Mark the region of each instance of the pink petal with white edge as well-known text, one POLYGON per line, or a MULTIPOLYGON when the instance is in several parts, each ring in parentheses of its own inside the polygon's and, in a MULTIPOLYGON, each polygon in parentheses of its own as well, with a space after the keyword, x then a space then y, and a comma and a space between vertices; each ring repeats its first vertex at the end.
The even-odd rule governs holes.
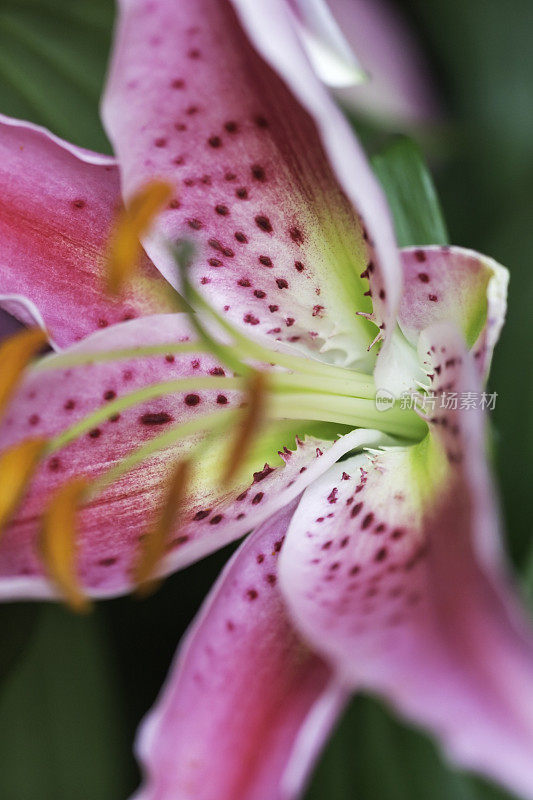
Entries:
POLYGON ((267 521, 243 544, 226 567, 181 646, 160 698, 140 729, 136 750, 146 773, 145 783, 134 800, 171 800, 193 797, 197 800, 285 800, 299 796, 307 775, 344 704, 345 693, 337 687, 326 664, 304 646, 288 620, 277 584, 277 559, 294 507, 294 503, 267 521))
MULTIPOLYGON (((420 43, 399 10, 387 0, 328 0, 331 11, 368 78, 366 83, 349 88, 338 89, 335 96, 350 109, 368 114, 383 123, 410 127, 435 124, 442 119, 442 111, 436 87, 431 80, 431 70, 420 43)), ((304 6, 307 0, 298 0, 304 6)))
MULTIPOLYGON (((54 593, 45 579, 37 545, 40 515, 52 492, 66 480, 80 473, 93 479, 155 435, 207 413, 233 408, 243 399, 240 393, 219 388, 206 390, 191 388, 149 400, 110 416, 43 461, 30 487, 25 501, 0 541, 0 597, 47 597, 54 593)), ((265 455, 234 488, 221 490, 219 481, 229 433, 218 441, 218 450, 206 452, 192 482, 179 530, 169 537, 169 552, 159 568, 163 576, 240 537, 291 500, 351 447, 355 434, 349 434, 334 444, 311 437, 295 443, 294 433, 267 451, 274 465, 264 464, 265 455), (278 456, 277 449, 289 445, 278 456)), ((224 382, 224 371, 210 355, 189 353, 80 365, 62 369, 28 372, 0 425, 0 440, 2 449, 27 437, 55 436, 94 411, 135 390, 160 381, 191 378, 195 383, 206 376, 224 382)), ((161 499, 164 479, 178 456, 188 452, 191 438, 150 458, 115 483, 85 508, 80 516, 79 577, 86 591, 96 596, 116 595, 131 588, 131 569, 138 554, 139 541, 161 499)), ((71 354, 193 340, 186 315, 160 315, 127 322, 94 334, 67 352, 71 354)))
MULTIPOLYGON (((243 28, 229 2, 214 0, 182 0, 179 15, 169 0, 132 0, 122 3, 117 38, 103 109, 104 120, 120 163, 124 197, 128 198, 146 180, 155 176, 177 181, 180 206, 162 215, 159 228, 166 237, 195 236, 202 252, 191 273, 210 301, 250 335, 297 343, 313 352, 331 351, 326 357, 346 364, 366 355, 366 348, 375 334, 375 327, 354 313, 370 310, 365 276, 368 262, 377 321, 392 319, 400 293, 400 272, 387 205, 349 126, 314 73, 293 26, 293 16, 283 0, 233 4, 239 13, 243 28), (364 217, 365 232, 354 208, 364 217)), ((162 242, 153 237, 145 244, 151 257, 171 283, 177 284, 176 268, 162 242)))
MULTIPOLYGON (((398 710, 417 723, 430 729, 440 740, 447 754, 461 766, 481 771, 527 798, 533 798, 533 649, 523 613, 516 604, 502 556, 493 489, 484 460, 484 420, 479 408, 468 410, 435 410, 429 438, 414 448, 394 449, 365 460, 363 456, 343 462, 306 491, 289 529, 280 564, 281 588, 301 632, 356 688, 382 693, 398 710)), ((479 391, 480 381, 461 337, 448 325, 435 325, 424 333, 421 345, 439 399, 443 392, 479 391)))
POLYGON ((483 377, 488 374, 493 350, 498 339, 505 319, 507 300, 508 271, 492 259, 466 248, 433 246, 425 247, 404 248, 401 252, 404 280, 404 289, 398 316, 398 323, 408 341, 416 347, 421 331, 429 325, 447 321, 454 322, 464 335, 467 345, 471 348, 483 377))
MULTIPOLYGON (((0 305, 27 324, 40 315, 57 346, 65 346, 100 328, 119 321, 163 310, 145 287, 134 288, 120 301, 106 300, 102 272, 105 249, 116 210, 121 204, 118 181, 118 172, 113 159, 75 147, 35 125, 0 116, 0 179, 2 186, 0 202, 0 305)), ((145 275, 157 281, 161 278, 145 258, 145 275)))

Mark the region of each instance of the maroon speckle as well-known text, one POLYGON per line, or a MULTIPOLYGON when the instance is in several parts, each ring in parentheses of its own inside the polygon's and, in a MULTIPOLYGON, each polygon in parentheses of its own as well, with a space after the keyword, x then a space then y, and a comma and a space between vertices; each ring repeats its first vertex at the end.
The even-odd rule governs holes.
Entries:
POLYGON ((199 219, 195 218, 187 220, 187 223, 190 228, 194 230, 198 230, 202 229, 203 225, 203 224, 199 219))
POLYGON ((406 532, 402 529, 397 528, 392 532, 391 537, 392 538, 396 540, 397 540, 403 537, 405 533, 406 532))
POLYGON ((355 565, 349 570, 349 574, 353 576, 357 575, 360 571, 361 567, 359 565, 355 565))
POLYGON ((294 324, 295 320, 294 318, 288 317, 285 321, 285 323, 287 327, 291 327, 294 324))
POLYGON ((210 521, 210 524, 213 525, 219 524, 223 518, 224 517, 220 514, 215 514, 210 521))
POLYGON ((109 323, 107 320, 103 319, 99 319, 98 322, 98 327, 102 328, 106 328, 109 324, 109 323))
POLYGON ((74 400, 72 399, 68 399, 64 404, 63 408, 68 411, 72 410, 74 409, 76 404, 74 400))
POLYGON ((254 296, 255 296, 259 299, 263 299, 266 295, 266 293, 262 290, 254 290, 254 296))
POLYGON ((208 140, 208 142, 209 146, 216 149, 221 147, 222 145, 222 141, 220 137, 215 135, 216 136, 211 136, 208 140))
POLYGON ((200 521, 206 518, 211 513, 212 509, 210 508, 208 509, 204 509, 197 512, 196 513, 193 518, 194 521, 200 521))
POLYGON ((252 314, 248 313, 243 316, 243 321, 248 324, 255 325, 259 324, 259 319, 252 314))
POLYGON ((108 557, 99 560, 98 565, 102 567, 109 567, 114 565, 117 561, 117 557, 108 557))
POLYGON ((199 49, 195 48, 189 50, 187 56, 191 59, 196 60, 200 58, 201 57, 201 53, 199 49))
POLYGON ((427 273, 423 272, 422 272, 418 274, 418 276, 419 280, 424 283, 428 283, 429 281, 429 277, 427 273))
POLYGON ((209 374, 213 376, 225 376, 225 372, 223 368, 221 367, 213 367, 213 368, 209 370, 209 374))
POLYGON ((192 407, 198 405, 200 402, 200 396, 197 394, 187 394, 184 399, 185 404, 192 407))
POLYGON ((89 430, 88 436, 93 439, 99 438, 101 435, 101 431, 99 428, 95 428, 90 431, 89 430))
POLYGON ((167 139, 164 137, 157 137, 159 138, 155 139, 154 143, 156 147, 161 148, 165 147, 167 144, 167 139))
POLYGON ((228 133, 233 133, 237 132, 238 128, 238 126, 236 122, 232 120, 225 122, 224 127, 228 133))
POLYGON ((379 562, 381 562, 386 559, 387 555, 387 548, 383 547, 376 552, 376 553, 374 557, 374 561, 379 562))
POLYGON ((261 255, 258 259, 260 263, 264 266, 268 267, 272 267, 273 266, 272 261, 268 256, 261 255))
POLYGON ((264 563, 263 562, 265 557, 264 554, 260 553, 256 556, 256 560, 258 564, 264 563))
POLYGON ((174 363, 175 361, 175 356, 171 354, 167 354, 165 357, 165 361, 168 363, 174 363))
POLYGON ((266 463, 263 470, 253 473, 253 477, 254 483, 260 482, 275 470, 266 463))
POLYGON ((115 391, 110 389, 110 390, 105 391, 103 396, 105 400, 109 401, 114 399, 116 397, 116 393, 115 391))
POLYGON ((39 415, 35 414, 32 414, 29 418, 29 424, 33 426, 37 425, 39 423, 40 419, 39 415))
POLYGON ((234 235, 236 240, 241 243, 246 243, 249 241, 248 240, 246 236, 243 232, 237 231, 234 235))
POLYGON ((248 190, 244 187, 239 187, 235 192, 236 196, 240 199, 247 199, 248 197, 248 190))
POLYGON ((85 207, 86 203, 86 201, 80 198, 73 201, 72 202, 72 206, 76 209, 81 209, 85 207))
POLYGON ((304 242, 304 236, 301 230, 296 227, 292 227, 289 231, 290 236, 292 241, 300 245, 304 242))
POLYGON ((263 215, 256 215, 255 220, 257 227, 263 231, 269 233, 271 233, 273 229, 269 218, 263 215))
POLYGON ((434 302, 436 302, 438 298, 437 297, 437 296, 433 294, 429 294, 428 297, 429 301, 434 302))
POLYGON ((275 585, 277 579, 275 574, 271 573, 269 573, 268 575, 267 573, 265 580, 271 585, 275 585))
POLYGON ((267 128, 269 125, 268 121, 265 117, 261 115, 257 115, 256 117, 255 115, 254 121, 257 126, 261 128, 267 128))
POLYGON ((374 514, 370 511, 364 518, 361 524, 361 528, 363 529, 367 529, 372 523, 374 518, 374 514))
POLYGON ((50 471, 56 472, 60 469, 61 463, 59 458, 57 457, 52 457, 48 463, 48 467, 50 471))
POLYGON ((287 279, 279 278, 275 280, 277 285, 279 289, 284 289, 288 288, 288 283, 287 279))
POLYGON ((304 265, 302 262, 297 260, 297 261, 294 262, 294 267, 295 265, 296 270, 300 272, 304 270, 304 265))
POLYGON ((258 594, 257 590, 253 589, 248 589, 246 593, 246 597, 250 600, 252 601, 258 598, 258 594))
POLYGON ((213 257, 208 259, 208 263, 210 266, 217 267, 221 266, 222 262, 218 259, 213 257))
POLYGON ((251 167, 251 173, 253 178, 258 181, 263 182, 266 180, 266 176, 264 168, 260 165, 256 164, 251 167))
POLYGON ((419 263, 422 263, 426 261, 426 254, 421 250, 416 250, 414 254, 416 259, 419 263))
POLYGON ((338 491, 338 487, 334 487, 328 496, 327 501, 331 504, 333 504, 337 502, 338 491))
POLYGON ((279 306, 274 304, 270 304, 272 305, 269 305, 269 310, 272 314, 273 313, 279 310, 279 306))
POLYGON ((222 394, 218 394, 216 401, 218 405, 219 404, 223 405, 228 403, 228 400, 226 396, 222 394))
POLYGON ((351 517, 353 518, 357 516, 360 512, 362 508, 363 503, 358 503, 352 508, 351 513, 351 517))
POLYGON ((192 105, 186 109, 186 114, 189 115, 193 115, 197 113, 198 113, 198 106, 192 105))
POLYGON ((178 78, 171 81, 171 88, 178 89, 183 89, 185 85, 185 81, 182 79, 178 78))
POLYGON ((220 204, 215 205, 215 210, 217 214, 223 216, 227 216, 229 213, 229 209, 226 205, 220 204))
POLYGON ((320 305, 315 305, 313 308, 312 316, 314 317, 323 315, 322 314, 323 309, 324 311, 324 306, 320 305))
POLYGON ((380 289, 379 294, 379 298, 384 301, 386 294, 384 289, 380 289))
POLYGON ((140 416, 140 422, 145 425, 156 425, 165 424, 173 421, 173 417, 170 413, 166 412, 148 412, 140 416))
POLYGON ((259 492, 253 497, 252 502, 253 505, 260 503, 264 496, 264 494, 263 492, 259 492))
POLYGON ((245 278, 242 278, 237 281, 238 285, 242 287, 247 288, 251 287, 251 283, 249 279, 245 278))

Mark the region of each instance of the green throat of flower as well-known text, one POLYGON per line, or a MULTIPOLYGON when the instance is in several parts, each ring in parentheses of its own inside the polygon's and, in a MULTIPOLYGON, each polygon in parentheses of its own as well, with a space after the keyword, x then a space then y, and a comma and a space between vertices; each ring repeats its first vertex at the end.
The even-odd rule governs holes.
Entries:
MULTIPOLYGON (((75 512, 78 507, 94 501, 103 491, 129 471, 156 454, 168 450, 171 459, 176 457, 169 451, 180 443, 186 443, 161 518, 167 522, 159 524, 139 564, 136 581, 140 584, 149 580, 164 546, 163 529, 176 519, 176 497, 183 498, 190 470, 210 445, 224 441, 228 444, 221 452, 220 483, 228 486, 243 465, 265 427, 294 423, 328 423, 333 438, 353 428, 371 428, 409 442, 420 441, 428 428, 415 411, 395 403, 383 413, 376 402, 376 388, 371 375, 324 363, 313 358, 270 348, 249 339, 215 311, 189 281, 187 268, 193 253, 190 243, 184 241, 173 249, 180 272, 183 298, 188 306, 191 325, 196 333, 196 340, 94 352, 71 352, 42 358, 32 366, 33 372, 65 369, 87 364, 193 353, 208 353, 226 368, 218 374, 200 377, 187 377, 153 383, 113 399, 51 438, 26 440, 0 454, 0 475, 10 473, 10 488, 0 509, 0 530, 13 514, 38 463, 127 409, 157 398, 185 394, 185 402, 199 391, 212 392, 226 398, 228 391, 236 400, 222 404, 218 410, 207 413, 191 401, 195 414, 186 421, 172 426, 131 451, 91 481, 82 476, 72 476, 51 500, 43 520, 43 554, 51 575, 74 607, 84 608, 85 600, 75 580, 75 512)), ((11 354, 13 387, 41 341, 26 337, 21 345, 3 345, 11 354)))

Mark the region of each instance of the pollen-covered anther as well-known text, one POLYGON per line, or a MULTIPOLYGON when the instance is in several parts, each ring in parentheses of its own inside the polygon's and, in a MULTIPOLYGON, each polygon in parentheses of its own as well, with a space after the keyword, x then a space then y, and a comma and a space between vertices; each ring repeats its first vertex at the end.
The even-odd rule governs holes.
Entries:
POLYGON ((151 228, 155 219, 159 213, 166 205, 174 194, 174 189, 169 183, 161 180, 153 180, 143 186, 132 198, 127 208, 121 210, 117 216, 112 230, 108 247, 106 262, 106 287, 108 292, 113 295, 117 295, 122 289, 126 282, 134 275, 137 270, 142 250, 140 240, 151 228))
POLYGON ((0 534, 15 512, 24 494, 27 485, 38 463, 47 441, 42 438, 36 438, 23 441, 3 451, 0 455, 0 484, 1 488, 0 497, 0 534))
POLYGON ((159 563, 165 552, 170 531, 174 533, 179 524, 179 520, 190 476, 190 462, 182 459, 175 467, 168 482, 161 507, 158 511, 157 517, 152 527, 143 537, 141 553, 134 568, 134 580, 138 587, 137 591, 139 595, 145 596, 155 590, 157 582, 153 577, 159 563))
POLYGON ((31 328, 20 332, 4 340, 0 348, 1 375, 0 380, 0 414, 4 410, 26 367, 33 357, 46 345, 48 338, 46 332, 39 328, 31 328))
POLYGON ((82 501, 87 485, 86 479, 78 477, 64 483, 53 497, 44 514, 40 541, 42 557, 51 578, 61 592, 66 602, 73 610, 81 613, 90 610, 90 603, 80 586, 76 566, 78 525, 77 520, 78 508, 82 501))
POLYGON ((267 389, 267 378, 266 373, 254 370, 248 381, 247 402, 240 424, 237 429, 234 443, 229 455, 222 482, 225 485, 229 484, 245 461, 255 438, 260 430, 265 413, 267 389))

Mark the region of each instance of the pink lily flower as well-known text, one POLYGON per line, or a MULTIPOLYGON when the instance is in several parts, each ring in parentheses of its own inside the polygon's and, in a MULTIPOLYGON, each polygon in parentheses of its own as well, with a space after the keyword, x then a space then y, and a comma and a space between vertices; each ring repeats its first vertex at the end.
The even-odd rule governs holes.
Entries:
POLYGON ((365 689, 380 693, 410 719, 432 731, 457 764, 480 771, 533 798, 533 654, 527 624, 514 596, 501 550, 498 516, 485 456, 484 412, 449 398, 481 392, 505 313, 506 271, 490 259, 460 248, 396 248, 387 206, 352 132, 315 75, 286 2, 188 0, 123 0, 103 113, 119 162, 71 146, 35 126, 3 119, 0 128, 4 193, 0 199, 2 306, 24 320, 45 325, 58 350, 28 368, 0 423, 2 453, 30 439, 43 440, 42 458, 20 506, 0 540, 0 596, 6 599, 117 595, 135 588, 139 557, 177 460, 192 465, 176 524, 169 526, 155 574, 164 576, 253 530, 218 580, 176 657, 166 687, 140 731, 136 749, 147 774, 137 800, 296 798, 349 693, 365 689), (126 205, 147 182, 164 178, 178 188, 144 244, 147 254, 141 278, 117 301, 102 292, 105 251, 121 186, 126 205), (184 235, 197 243, 189 277, 201 312, 208 302, 226 326, 219 351, 197 336, 193 318, 162 308, 156 270, 185 291, 166 243, 184 235), (262 414, 231 482, 220 481, 250 387, 244 376, 218 360, 220 352, 263 371, 262 414), (85 480, 75 542, 69 540, 68 517, 43 557, 39 529, 52 495, 82 474, 85 480), (381 412, 374 402, 376 387, 390 394, 412 389, 427 383, 418 401, 435 400, 435 409, 422 417, 399 403, 381 412), (383 346, 367 351, 377 326, 383 346))

